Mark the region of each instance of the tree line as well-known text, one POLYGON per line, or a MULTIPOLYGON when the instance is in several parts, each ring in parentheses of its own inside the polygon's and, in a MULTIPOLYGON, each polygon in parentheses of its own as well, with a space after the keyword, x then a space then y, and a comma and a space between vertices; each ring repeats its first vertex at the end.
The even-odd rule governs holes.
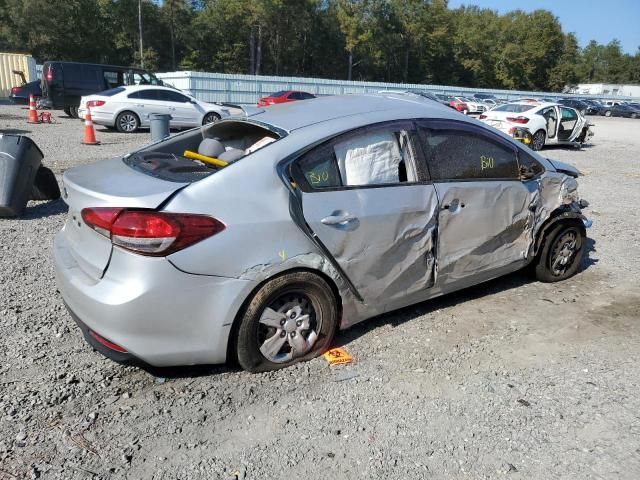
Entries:
POLYGON ((0 0, 0 51, 31 52, 40 64, 48 59, 144 66, 157 71, 188 70, 396 82, 401 82, 531 90, 561 91, 563 87, 581 82, 640 83, 640 49, 633 55, 624 53, 619 42, 614 40, 605 45, 592 41, 581 49, 574 34, 564 32, 558 19, 550 11, 538 10, 528 13, 518 10, 501 15, 492 10, 475 7, 449 8, 447 0, 142 0, 143 53, 141 58, 138 28, 138 0, 0 0))

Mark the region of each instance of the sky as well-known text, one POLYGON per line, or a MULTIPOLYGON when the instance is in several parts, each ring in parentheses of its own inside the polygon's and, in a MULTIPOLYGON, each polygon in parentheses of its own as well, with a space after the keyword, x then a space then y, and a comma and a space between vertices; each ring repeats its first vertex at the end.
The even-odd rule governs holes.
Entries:
POLYGON ((449 8, 456 8, 462 5, 475 6, 497 10, 500 14, 517 9, 529 12, 538 9, 545 9, 551 11, 559 20, 565 33, 572 32, 576 34, 580 46, 584 47, 591 40, 595 40, 604 45, 614 39, 619 39, 624 53, 635 54, 640 46, 640 0, 449 0, 449 8))

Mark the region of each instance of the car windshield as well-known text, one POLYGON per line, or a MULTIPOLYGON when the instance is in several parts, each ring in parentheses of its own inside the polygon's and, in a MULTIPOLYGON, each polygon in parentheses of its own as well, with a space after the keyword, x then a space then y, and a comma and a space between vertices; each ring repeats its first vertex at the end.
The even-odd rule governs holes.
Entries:
POLYGON ((466 97, 457 97, 458 99, 459 100, 463 102, 469 102, 472 100, 470 100, 466 97))
POLYGON ((269 95, 271 97, 279 97, 284 95, 288 91, 278 91, 269 95))
POLYGON ((507 112, 520 113, 528 111, 535 107, 535 105, 519 104, 507 104, 496 107, 491 111, 502 111, 507 112))

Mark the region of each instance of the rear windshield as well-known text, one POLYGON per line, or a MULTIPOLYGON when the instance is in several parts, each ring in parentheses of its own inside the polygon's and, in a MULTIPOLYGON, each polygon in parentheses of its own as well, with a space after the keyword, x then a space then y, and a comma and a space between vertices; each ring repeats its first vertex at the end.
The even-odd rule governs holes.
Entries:
POLYGON ((281 136, 267 127, 244 121, 222 121, 170 137, 166 140, 124 157, 124 162, 133 169, 154 177, 173 182, 192 183, 208 176, 277 141, 281 136))
POLYGON ((519 113, 525 112, 533 109, 536 105, 516 104, 506 104, 495 108, 491 111, 499 111, 519 113))
POLYGON ((112 96, 122 92, 126 90, 122 87, 117 87, 115 88, 109 89, 99 93, 98 95, 105 96, 112 96))

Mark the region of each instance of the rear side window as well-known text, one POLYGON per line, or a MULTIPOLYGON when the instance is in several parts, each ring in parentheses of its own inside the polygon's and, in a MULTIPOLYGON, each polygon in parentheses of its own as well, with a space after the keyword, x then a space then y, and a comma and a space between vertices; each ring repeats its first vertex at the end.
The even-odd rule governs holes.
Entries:
POLYGON ((130 93, 127 98, 136 99, 155 100, 159 100, 159 96, 157 94, 158 91, 154 89, 149 89, 151 90, 143 90, 135 92, 130 93))
POLYGON ((454 129, 437 129, 421 128, 422 136, 431 176, 434 181, 443 180, 503 179, 519 179, 518 165, 515 151, 494 141, 479 133, 454 129))
POLYGON ((124 85, 124 73, 120 71, 115 71, 103 70, 103 74, 105 82, 108 88, 114 88, 118 86, 124 85))
POLYGON ((418 175, 416 171, 412 136, 410 131, 399 128, 376 128, 343 135, 313 150, 294 164, 294 177, 304 179, 304 184, 313 190, 318 189, 348 187, 359 187, 379 185, 391 185, 418 181, 418 175))

